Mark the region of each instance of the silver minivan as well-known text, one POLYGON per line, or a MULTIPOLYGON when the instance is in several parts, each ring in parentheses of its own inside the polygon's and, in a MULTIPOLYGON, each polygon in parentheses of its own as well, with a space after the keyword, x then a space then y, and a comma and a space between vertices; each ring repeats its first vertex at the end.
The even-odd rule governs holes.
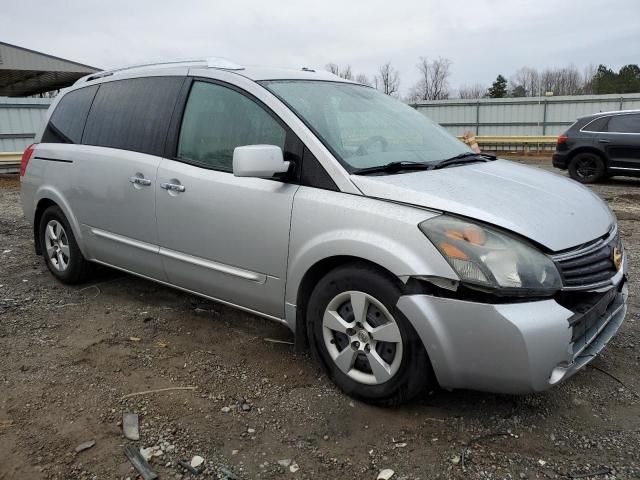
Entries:
POLYGON ((570 377, 595 357, 618 330, 627 311, 626 259, 614 215, 603 201, 583 185, 557 175, 474 152, 418 111, 372 88, 309 69, 288 70, 239 66, 221 58, 130 67, 86 76, 59 94, 50 108, 46 127, 24 154, 21 168, 23 213, 33 226, 36 253, 42 254, 51 273, 64 284, 83 281, 94 263, 106 265, 284 323, 294 332, 298 348, 309 347, 330 378, 345 392, 364 401, 386 405, 401 403, 435 386, 512 393, 542 391, 570 377))

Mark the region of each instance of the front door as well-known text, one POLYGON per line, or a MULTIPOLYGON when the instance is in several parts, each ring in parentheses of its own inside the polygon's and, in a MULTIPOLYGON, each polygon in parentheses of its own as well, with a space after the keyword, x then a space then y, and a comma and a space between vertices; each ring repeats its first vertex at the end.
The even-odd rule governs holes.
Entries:
POLYGON ((244 145, 265 144, 280 146, 287 153, 288 136, 292 134, 269 112, 255 100, 234 88, 207 81, 194 81, 186 104, 178 139, 175 159, 162 159, 157 175, 159 186, 156 190, 157 216, 160 252, 168 279, 173 284, 214 298, 279 318, 284 316, 284 293, 290 224, 293 198, 298 186, 278 180, 235 177, 232 172, 233 148, 244 145))

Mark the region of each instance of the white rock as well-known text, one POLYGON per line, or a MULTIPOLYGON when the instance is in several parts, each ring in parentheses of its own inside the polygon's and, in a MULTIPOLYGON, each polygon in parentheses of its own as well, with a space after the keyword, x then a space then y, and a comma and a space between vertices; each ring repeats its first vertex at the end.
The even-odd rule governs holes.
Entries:
POLYGON ((377 480, 388 480, 392 478, 395 473, 392 469, 384 469, 379 472, 379 473, 376 479, 377 480))
POLYGON ((248 428, 247 431, 250 434, 255 434, 256 430, 253 428, 248 428))
POLYGON ((297 472, 299 469, 300 468, 297 463, 293 462, 289 467, 290 472, 293 473, 297 472))
POLYGON ((457 455, 451 459, 451 462, 454 464, 459 464, 461 460, 461 457, 457 455))
POLYGON ((145 460, 149 461, 153 455, 153 454, 156 449, 156 447, 150 447, 144 448, 140 448, 140 453, 143 457, 145 460))
POLYGON ((540 466, 544 466, 548 463, 547 462, 541 459, 539 461, 538 459, 538 463, 540 466))
POLYGON ((292 462, 292 460, 290 459, 282 459, 277 461, 277 463, 285 468, 290 466, 292 462))
POLYGON ((203 464, 204 462, 204 458, 200 456, 196 455, 191 460, 190 464, 192 468, 197 468, 203 464))
POLYGON ((221 409, 222 414, 223 413, 229 413, 231 410, 231 408, 227 406, 223 407, 221 409))

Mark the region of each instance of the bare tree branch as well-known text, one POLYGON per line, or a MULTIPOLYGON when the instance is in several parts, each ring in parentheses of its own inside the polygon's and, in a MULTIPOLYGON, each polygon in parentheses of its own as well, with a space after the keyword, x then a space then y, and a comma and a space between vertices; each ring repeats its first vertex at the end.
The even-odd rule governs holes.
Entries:
POLYGON ((382 90, 385 94, 393 96, 397 95, 399 88, 400 81, 399 76, 399 72, 392 67, 390 62, 387 62, 379 67, 379 75, 375 79, 375 87, 380 90, 382 90))
POLYGON ((417 67, 421 75, 420 79, 411 89, 409 95, 409 99, 414 101, 421 100, 436 100, 449 98, 449 88, 448 79, 450 75, 450 69, 452 62, 445 58, 440 57, 430 62, 427 57, 421 57, 417 67))

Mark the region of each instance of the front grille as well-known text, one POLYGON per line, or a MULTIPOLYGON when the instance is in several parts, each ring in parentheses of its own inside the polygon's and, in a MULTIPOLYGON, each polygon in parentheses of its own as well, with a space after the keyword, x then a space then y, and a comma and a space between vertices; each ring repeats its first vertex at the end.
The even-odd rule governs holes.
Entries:
POLYGON ((620 246, 619 237, 615 230, 605 238, 597 241, 578 250, 559 255, 554 258, 562 277, 564 286, 576 288, 595 287, 599 285, 606 284, 617 272, 613 259, 614 249, 620 246))
POLYGON ((624 308, 625 302, 625 295, 623 292, 623 282, 616 288, 611 288, 610 290, 594 299, 593 303, 585 308, 576 310, 574 316, 569 319, 572 330, 572 352, 574 357, 579 355, 594 342, 612 319, 616 315, 624 308))

